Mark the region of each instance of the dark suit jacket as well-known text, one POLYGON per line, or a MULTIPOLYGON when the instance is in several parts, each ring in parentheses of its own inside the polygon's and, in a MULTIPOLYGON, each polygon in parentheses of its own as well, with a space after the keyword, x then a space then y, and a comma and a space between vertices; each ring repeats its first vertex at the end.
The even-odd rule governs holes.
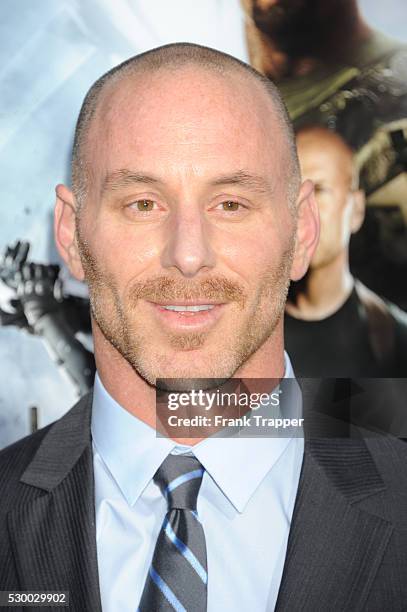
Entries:
MULTIPOLYGON (((289 538, 286 560, 276 608, 278 612, 358 611, 391 612, 407 610, 407 444, 389 437, 376 437, 368 439, 311 438, 306 441, 300 481, 289 538)), ((87 395, 58 421, 3 450, 0 455, 0 590, 26 590, 69 591, 71 612, 101 612, 96 553, 93 466, 90 429, 91 395, 87 395)))

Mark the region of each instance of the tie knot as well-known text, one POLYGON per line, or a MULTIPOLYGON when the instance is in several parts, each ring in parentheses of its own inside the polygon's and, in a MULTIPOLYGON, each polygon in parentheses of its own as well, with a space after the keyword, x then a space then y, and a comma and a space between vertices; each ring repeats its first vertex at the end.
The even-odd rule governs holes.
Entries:
POLYGON ((175 509, 188 509, 196 512, 197 504, 197 499, 204 472, 204 469, 200 463, 195 457, 170 454, 164 461, 154 476, 154 481, 159 485, 162 492, 168 503, 168 511, 175 509))

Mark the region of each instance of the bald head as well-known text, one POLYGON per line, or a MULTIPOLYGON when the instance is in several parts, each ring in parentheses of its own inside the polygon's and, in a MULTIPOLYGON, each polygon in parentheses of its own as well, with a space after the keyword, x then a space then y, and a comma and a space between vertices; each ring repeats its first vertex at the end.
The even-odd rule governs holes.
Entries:
POLYGON ((348 181, 351 189, 358 189, 359 185, 359 171, 354 152, 352 149, 339 134, 323 126, 317 125, 310 125, 299 130, 297 134, 297 145, 300 152, 300 160, 306 156, 321 168, 329 166, 348 181))
POLYGON ((352 150, 340 135, 322 126, 310 126, 299 131, 297 135, 297 143, 302 175, 306 179, 310 179, 314 184, 320 215, 321 227, 319 244, 311 263, 311 270, 324 268, 329 275, 332 264, 347 269, 349 242, 352 234, 358 231, 363 221, 365 208, 364 194, 358 187, 358 168, 352 150))
POLYGON ((72 189, 79 204, 85 199, 92 179, 92 164, 89 143, 91 134, 97 122, 103 125, 110 110, 109 119, 113 117, 112 108, 116 105, 117 112, 119 92, 131 88, 132 96, 137 96, 154 77, 170 78, 188 70, 192 71, 196 74, 208 75, 225 82, 234 82, 235 90, 244 87, 253 92, 251 99, 247 98, 246 113, 251 113, 256 105, 268 104, 274 124, 272 130, 281 132, 282 157, 286 158, 286 180, 291 204, 294 200, 298 192, 300 182, 299 167, 294 136, 292 126, 285 107, 277 88, 266 78, 248 65, 233 57, 221 52, 197 45, 186 43, 176 43, 155 49, 133 57, 109 71, 94 83, 88 92, 82 106, 76 127, 72 157, 72 189))

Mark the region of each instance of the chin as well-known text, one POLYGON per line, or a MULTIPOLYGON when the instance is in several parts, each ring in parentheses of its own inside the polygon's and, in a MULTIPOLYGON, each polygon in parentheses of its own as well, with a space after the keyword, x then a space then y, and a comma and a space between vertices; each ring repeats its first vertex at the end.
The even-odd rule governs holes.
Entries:
POLYGON ((180 377, 158 378, 155 385, 158 391, 184 392, 188 392, 192 390, 203 390, 203 391, 217 388, 225 384, 231 377, 222 378, 204 377, 196 377, 190 376, 188 377, 180 377))
POLYGON ((175 390, 185 390, 195 388, 209 388, 227 380, 232 377, 237 367, 223 358, 219 358, 223 351, 219 351, 217 360, 213 355, 197 350, 192 350, 170 355, 156 355, 146 359, 145 357, 133 365, 140 375, 152 385, 159 388, 175 390))

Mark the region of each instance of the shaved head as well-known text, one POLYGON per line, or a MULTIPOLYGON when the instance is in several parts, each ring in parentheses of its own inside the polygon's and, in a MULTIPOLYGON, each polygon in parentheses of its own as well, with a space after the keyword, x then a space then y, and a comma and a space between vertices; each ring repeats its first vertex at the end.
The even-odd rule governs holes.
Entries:
POLYGON ((351 176, 351 180, 350 184, 352 189, 359 189, 359 169, 354 150, 349 145, 340 134, 322 125, 312 125, 303 126, 297 133, 297 143, 302 142, 306 142, 325 153, 325 157, 336 155, 338 159, 336 162, 338 165, 340 159, 342 172, 351 176))
MULTIPOLYGON (((299 166, 293 129, 286 109, 278 90, 272 82, 248 65, 229 55, 213 49, 189 43, 176 43, 157 48, 131 58, 107 72, 92 85, 84 100, 76 126, 72 156, 72 190, 80 206, 87 195, 92 175, 91 163, 88 148, 89 135, 94 123, 95 116, 99 113, 103 104, 122 82, 137 79, 148 79, 148 77, 160 72, 166 75, 176 72, 184 68, 196 68, 225 78, 232 77, 239 78, 259 90, 259 96, 263 92, 270 102, 271 109, 284 136, 288 157, 287 184, 290 204, 296 199, 300 184, 299 166)), ((135 94, 140 85, 134 82, 135 94)), ((104 111, 111 102, 105 105, 104 111)))
POLYGON ((364 195, 359 189, 359 175, 354 153, 340 135, 325 127, 315 125, 302 128, 297 135, 297 143, 302 174, 306 178, 313 181, 320 212, 321 226, 320 241, 311 263, 311 269, 327 269, 336 261, 347 261, 350 237, 359 229, 364 217, 364 195))

